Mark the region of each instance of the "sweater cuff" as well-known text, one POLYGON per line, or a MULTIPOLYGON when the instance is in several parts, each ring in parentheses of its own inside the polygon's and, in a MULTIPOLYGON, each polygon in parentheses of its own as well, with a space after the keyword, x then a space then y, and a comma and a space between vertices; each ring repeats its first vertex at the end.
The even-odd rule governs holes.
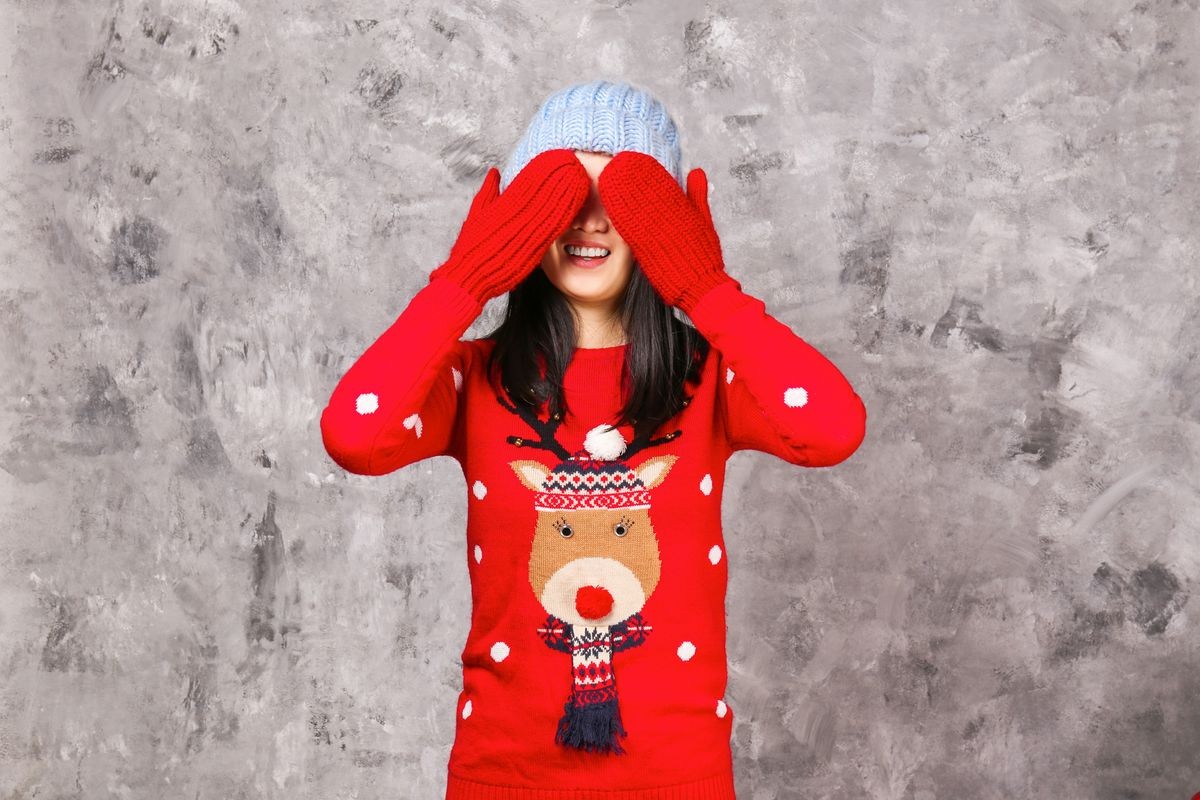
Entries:
POLYGON ((466 331, 483 310, 484 305, 466 289, 451 279, 441 276, 431 277, 426 287, 420 293, 422 305, 427 304, 431 310, 436 310, 439 316, 443 316, 449 325, 459 331, 459 335, 466 331))
POLYGON ((696 306, 701 299, 715 287, 738 282, 727 272, 723 268, 714 270, 701 270, 687 276, 685 284, 682 290, 677 304, 688 314, 696 306))
POLYGON ((742 290, 739 282, 732 278, 708 290, 687 313, 697 329, 707 338, 719 331, 733 318, 736 312, 748 303, 758 302, 755 298, 742 290))

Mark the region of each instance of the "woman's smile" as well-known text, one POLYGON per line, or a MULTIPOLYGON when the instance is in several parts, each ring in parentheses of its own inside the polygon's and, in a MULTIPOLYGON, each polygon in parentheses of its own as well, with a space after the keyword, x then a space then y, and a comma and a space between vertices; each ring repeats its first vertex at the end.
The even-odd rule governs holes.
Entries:
POLYGON ((598 194, 598 178, 605 165, 613 159, 612 154, 577 150, 575 154, 587 171, 591 185, 588 196, 571 222, 547 250, 541 261, 541 266, 552 284, 576 306, 601 309, 599 313, 606 319, 612 316, 612 309, 616 308, 634 270, 634 259, 631 248, 612 224, 598 194))
POLYGON ((612 250, 597 241, 573 240, 563 245, 563 249, 569 262, 574 266, 585 269, 595 269, 603 265, 611 254, 612 250))

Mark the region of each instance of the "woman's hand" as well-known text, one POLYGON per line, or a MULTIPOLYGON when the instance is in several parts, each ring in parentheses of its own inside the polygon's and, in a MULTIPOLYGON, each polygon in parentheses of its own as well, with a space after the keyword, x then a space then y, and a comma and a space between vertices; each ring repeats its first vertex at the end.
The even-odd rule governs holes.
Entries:
POLYGON ((517 175, 503 193, 499 193, 500 171, 494 167, 490 169, 474 199, 446 262, 432 272, 429 278, 447 277, 470 292, 481 304, 512 289, 531 273, 555 239, 562 234, 581 208, 590 191, 590 179, 585 169, 571 149, 554 149, 539 154, 517 175))
POLYGON ((683 192, 674 177, 653 157, 639 152, 622 151, 605 166, 598 179, 598 189, 601 200, 616 229, 629 244, 649 281, 666 302, 689 312, 709 290, 728 281, 736 282, 725 270, 719 239, 714 227, 707 200, 708 184, 706 175, 701 168, 692 169, 687 178, 687 194, 683 192))

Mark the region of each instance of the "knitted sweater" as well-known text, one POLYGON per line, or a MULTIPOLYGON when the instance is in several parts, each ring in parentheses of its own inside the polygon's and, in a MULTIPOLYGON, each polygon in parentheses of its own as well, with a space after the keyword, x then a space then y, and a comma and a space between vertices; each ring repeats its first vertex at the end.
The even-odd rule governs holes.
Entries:
POLYGON ((734 797, 730 741, 734 711, 726 697, 725 598, 728 570, 719 512, 727 460, 737 450, 765 451, 800 467, 837 465, 855 451, 865 434, 865 405, 838 369, 732 281, 708 292, 689 317, 712 346, 688 405, 648 440, 634 441, 632 427, 608 428, 621 406, 618 390, 627 345, 576 350, 563 381, 569 413, 559 420, 529 417, 491 389, 483 370, 492 341, 460 339, 483 307, 450 279, 433 278, 340 380, 320 420, 324 443, 333 461, 354 474, 383 475, 430 456, 451 456, 461 465, 467 491, 468 513, 464 551, 472 589, 472 619, 461 657, 463 676, 448 767, 447 800, 727 800, 734 797))

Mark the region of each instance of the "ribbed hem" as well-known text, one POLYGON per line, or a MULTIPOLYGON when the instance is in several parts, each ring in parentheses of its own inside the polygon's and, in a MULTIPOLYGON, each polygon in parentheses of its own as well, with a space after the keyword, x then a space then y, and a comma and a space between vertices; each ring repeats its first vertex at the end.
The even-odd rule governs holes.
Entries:
POLYGON ((696 781, 668 786, 621 790, 577 789, 549 789, 516 787, 495 785, 468 780, 449 773, 446 800, 736 800, 732 772, 724 772, 718 775, 696 781))
POLYGON ((629 346, 628 341, 622 344, 593 348, 576 347, 573 351, 573 358, 578 359, 597 358, 595 359, 609 358, 613 358, 624 355, 629 346))
POLYGON ((728 280, 720 283, 706 292, 691 309, 685 312, 698 330, 707 338, 727 325, 732 316, 745 304, 757 300, 753 296, 746 294, 737 280, 728 280))
POLYGON ((461 336, 482 312, 484 305, 466 289, 454 281, 442 276, 430 277, 426 286, 418 293, 434 312, 443 316, 449 325, 459 332, 454 338, 461 336))

